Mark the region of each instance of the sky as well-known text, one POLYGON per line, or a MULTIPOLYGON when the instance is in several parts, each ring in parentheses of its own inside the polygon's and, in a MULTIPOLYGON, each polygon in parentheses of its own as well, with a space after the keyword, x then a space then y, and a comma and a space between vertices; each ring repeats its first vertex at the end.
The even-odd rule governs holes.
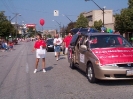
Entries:
MULTIPOLYGON (((54 21, 51 20, 55 20, 59 23, 61 23, 61 26, 67 26, 67 24, 71 21, 66 18, 69 17, 73 22, 76 21, 78 16, 83 12, 88 12, 92 10, 96 10, 100 9, 91 1, 79 0, 0 0, 0 11, 5 11, 5 15, 8 16, 10 16, 12 19, 14 16, 13 12, 14 13, 18 13, 22 15, 20 16, 18 16, 18 24, 23 24, 21 23, 28 24, 36 24, 37 31, 42 29, 42 27, 40 24, 40 19, 44 19, 45 21, 45 25, 44 23, 43 29, 59 29, 59 25, 54 21), (58 10, 59 12, 59 16, 54 16, 54 10, 58 10), (66 15, 68 17, 63 16, 62 14, 66 15)), ((102 9, 105 5, 107 10, 113 10, 114 13, 119 13, 121 9, 129 7, 128 6, 128 0, 94 0, 102 9)), ((11 21, 15 22, 15 18, 11 21)))

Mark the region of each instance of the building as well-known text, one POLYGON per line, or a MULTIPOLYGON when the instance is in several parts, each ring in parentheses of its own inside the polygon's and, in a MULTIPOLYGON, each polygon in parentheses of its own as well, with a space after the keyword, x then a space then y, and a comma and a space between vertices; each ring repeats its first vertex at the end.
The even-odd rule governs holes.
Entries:
POLYGON ((15 24, 15 22, 10 23, 15 27, 15 29, 19 30, 18 31, 18 34, 21 34, 22 36, 23 32, 23 25, 17 24, 15 24))
POLYGON ((55 29, 51 30, 45 30, 43 31, 43 35, 51 35, 53 38, 57 32, 57 30, 53 30, 55 29))
MULTIPOLYGON (((82 14, 87 18, 89 23, 88 24, 89 26, 93 26, 95 21, 97 21, 102 20, 103 23, 103 12, 102 10, 94 10, 87 12, 83 12, 82 14)), ((113 10, 105 10, 104 17, 104 25, 106 28, 110 28, 110 29, 114 30, 114 20, 115 22, 114 18, 115 19, 113 15, 113 10)))

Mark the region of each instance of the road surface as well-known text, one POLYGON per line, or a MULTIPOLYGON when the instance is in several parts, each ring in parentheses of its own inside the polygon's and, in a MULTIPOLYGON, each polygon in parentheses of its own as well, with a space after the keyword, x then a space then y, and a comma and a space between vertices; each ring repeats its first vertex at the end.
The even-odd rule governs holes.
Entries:
POLYGON ((14 51, 6 52, 0 52, 0 99, 133 99, 133 80, 123 81, 99 81, 98 83, 94 84, 89 83, 84 73, 79 70, 71 70, 69 67, 66 56, 62 55, 60 60, 56 61, 55 57, 53 52, 48 52, 46 58, 46 73, 41 72, 41 59, 40 61, 38 71, 36 74, 33 73, 35 65, 35 53, 31 52, 33 46, 33 42, 22 42, 18 44, 20 45, 15 45, 15 49, 14 51))

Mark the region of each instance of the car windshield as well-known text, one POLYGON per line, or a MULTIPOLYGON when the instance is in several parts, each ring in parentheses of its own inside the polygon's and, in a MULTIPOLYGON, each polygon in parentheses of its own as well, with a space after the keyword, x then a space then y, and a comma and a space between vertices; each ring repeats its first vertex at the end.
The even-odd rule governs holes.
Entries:
POLYGON ((91 49, 92 48, 100 48, 115 47, 132 47, 130 43, 123 37, 119 35, 97 35, 93 36, 90 36, 89 43, 88 43, 91 49))
POLYGON ((48 39, 47 41, 47 45, 53 45, 53 40, 55 39, 48 39))

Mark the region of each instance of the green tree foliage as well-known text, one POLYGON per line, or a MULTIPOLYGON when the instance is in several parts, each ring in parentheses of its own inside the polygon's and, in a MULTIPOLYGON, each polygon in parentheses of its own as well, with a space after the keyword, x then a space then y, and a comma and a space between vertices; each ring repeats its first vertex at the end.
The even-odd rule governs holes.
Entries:
POLYGON ((88 27, 88 22, 87 18, 82 15, 84 14, 80 14, 80 15, 76 23, 76 28, 80 28, 80 27, 84 28, 88 27))
POLYGON ((15 32, 15 28, 13 26, 6 18, 6 17, 3 12, 0 12, 0 36, 1 36, 5 37, 10 35, 11 34, 15 32))
POLYGON ((128 0, 128 6, 129 4, 128 8, 133 8, 133 0, 128 0))
POLYGON ((53 35, 49 34, 48 33, 47 38, 52 38, 52 36, 53 35))
POLYGON ((120 31, 120 33, 132 32, 133 30, 133 0, 128 0, 128 6, 129 4, 128 8, 122 9, 120 13, 121 14, 116 14, 115 17, 115 29, 116 31, 120 31))
POLYGON ((100 21, 94 21, 94 28, 95 28, 100 31, 102 26, 102 20, 98 20, 100 21))
POLYGON ((66 30, 67 35, 68 33, 69 31, 70 33, 70 30, 76 27, 76 22, 70 22, 67 27, 66 30))

